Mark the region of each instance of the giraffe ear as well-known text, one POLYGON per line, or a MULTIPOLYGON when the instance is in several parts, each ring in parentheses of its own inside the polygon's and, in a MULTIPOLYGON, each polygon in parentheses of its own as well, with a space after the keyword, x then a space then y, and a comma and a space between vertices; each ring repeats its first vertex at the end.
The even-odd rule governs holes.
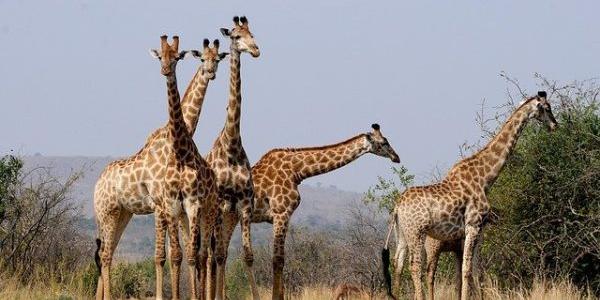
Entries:
POLYGON ((220 32, 226 37, 229 37, 231 33, 229 29, 225 28, 220 28, 220 32))
POLYGON ((149 52, 151 56, 155 58, 160 59, 160 52, 159 54, 158 50, 154 49, 150 49, 149 52))
POLYGON ((219 59, 221 60, 223 59, 228 55, 230 54, 227 52, 221 52, 223 53, 219 53, 219 59))
POLYGON ((196 50, 190 50, 189 55, 194 56, 192 57, 200 59, 201 58, 201 54, 200 51, 196 50))
POLYGON ((185 58, 188 55, 186 54, 190 51, 183 51, 179 52, 179 53, 177 57, 177 60, 181 60, 185 58))

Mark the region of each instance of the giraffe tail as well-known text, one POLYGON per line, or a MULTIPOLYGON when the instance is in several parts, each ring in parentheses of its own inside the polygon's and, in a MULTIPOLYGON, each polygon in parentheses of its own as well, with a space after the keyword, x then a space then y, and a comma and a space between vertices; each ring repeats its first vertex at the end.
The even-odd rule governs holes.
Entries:
POLYGON ((387 291, 388 296, 392 299, 396 300, 396 299, 392 292, 392 280, 390 272, 390 257, 389 242, 392 231, 395 225, 395 219, 396 211, 394 210, 391 215, 390 222, 389 221, 388 231, 385 244, 382 250, 381 254, 384 279, 386 285, 387 291))
POLYGON ((101 266, 102 268, 100 256, 99 254, 101 247, 102 242, 100 238, 96 238, 96 245, 97 247, 95 253, 95 263, 97 267, 99 275, 100 273, 101 275, 101 266))

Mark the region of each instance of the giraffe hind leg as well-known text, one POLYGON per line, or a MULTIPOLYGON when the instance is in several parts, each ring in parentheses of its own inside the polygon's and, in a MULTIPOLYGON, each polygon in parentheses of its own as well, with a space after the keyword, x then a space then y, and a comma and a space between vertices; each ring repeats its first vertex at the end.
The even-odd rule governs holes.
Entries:
POLYGON ((440 254, 441 254, 442 246, 443 242, 439 240, 428 237, 427 236, 425 244, 427 263, 427 282, 429 295, 429 299, 432 300, 434 299, 435 287, 434 289, 435 279, 435 275, 440 254))
POLYGON ((394 276, 396 281, 395 285, 399 288, 400 286, 400 277, 403 270, 404 264, 406 260, 407 248, 407 243, 405 238, 404 233, 397 217, 395 221, 396 222, 395 231, 396 235, 397 245, 395 255, 395 272, 394 276))
POLYGON ((238 222, 238 217, 237 212, 226 213, 226 212, 222 214, 222 226, 217 233, 218 235, 216 241, 217 244, 215 254, 217 265, 217 278, 216 287, 217 299, 224 299, 225 283, 225 272, 226 268, 227 252, 232 235, 238 222))
POLYGON ((197 275, 199 280, 200 292, 200 299, 215 299, 215 295, 214 290, 216 281, 216 277, 212 276, 215 272, 210 272, 214 261, 215 252, 214 249, 213 237, 218 221, 218 212, 219 212, 215 194, 207 198, 205 202, 209 205, 200 211, 200 239, 198 248, 197 271, 198 269, 197 275))
POLYGON ((414 286, 414 298, 418 300, 423 300, 422 277, 422 258, 424 242, 424 235, 417 231, 407 234, 407 239, 408 241, 411 260, 411 274, 414 286))
MULTIPOLYGON (((244 258, 248 280, 252 291, 253 300, 258 300, 260 299, 254 276, 253 265, 253 252, 252 247, 251 230, 252 204, 252 199, 244 199, 242 202, 244 208, 241 212, 240 222, 241 224, 241 230, 244 253, 244 258)), ((235 225, 232 226, 235 228, 235 225)))
POLYGON ((102 299, 111 299, 110 290, 110 272, 113 255, 121 236, 130 220, 132 216, 132 213, 124 210, 118 210, 120 211, 115 211, 108 215, 102 218, 103 220, 100 225, 102 227, 101 248, 101 253, 99 253, 101 265, 101 279, 98 283, 97 294, 97 299, 100 290, 102 290, 102 299))

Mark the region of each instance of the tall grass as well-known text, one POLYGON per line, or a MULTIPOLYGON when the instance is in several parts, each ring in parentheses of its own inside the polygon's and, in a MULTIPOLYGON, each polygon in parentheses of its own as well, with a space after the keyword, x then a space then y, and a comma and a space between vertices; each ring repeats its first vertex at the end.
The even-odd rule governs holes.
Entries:
MULTIPOLYGON (((518 288, 510 289, 501 289, 498 284, 488 279, 482 289, 483 299, 514 300, 587 300, 598 299, 588 292, 580 290, 574 285, 567 280, 555 281, 550 281, 536 280, 533 284, 531 289, 518 288)), ((300 293, 286 295, 286 299, 293 300, 332 300, 334 289, 326 287, 311 287, 303 289, 300 293)), ((452 283, 445 280, 440 280, 436 285, 435 298, 445 300, 458 300, 452 283)), ((271 299, 271 289, 261 288, 260 291, 261 299, 271 299)), ((389 299, 383 294, 379 294, 369 299, 375 300, 384 299, 389 299)), ((405 294, 399 299, 412 299, 412 294, 405 294)), ((370 298, 363 295, 350 298, 365 300, 370 298)), ((250 300, 252 296, 248 295, 246 299, 250 300)))
MULTIPOLYGON (((28 282, 22 282, 16 277, 9 277, 4 274, 0 274, 0 299, 58 299, 62 300, 73 299, 94 299, 97 276, 95 266, 91 264, 75 271, 64 271, 60 277, 47 277, 41 271, 36 273, 34 278, 28 282)), ((536 280, 529 289, 523 287, 501 288, 497 282, 487 279, 481 290, 485 299, 494 299, 541 300, 551 299, 570 300, 587 300, 598 299, 588 291, 581 290, 567 280, 548 281, 536 280)), ((153 260, 146 260, 141 262, 132 264, 118 263, 113 269, 113 296, 117 299, 152 299, 154 288, 153 283, 154 279, 153 260)), ((334 287, 316 286, 302 289, 297 293, 286 295, 286 299, 295 300, 329 300, 333 298, 334 287)), ((246 280, 240 278, 228 278, 228 296, 230 300, 245 299, 251 299, 246 280)), ((451 281, 440 279, 436 284, 436 299, 453 300, 458 299, 451 281)), ((271 299, 271 287, 261 287, 259 291, 262 299, 271 299)), ((400 299, 411 299, 413 294, 402 294, 400 299)), ((371 299, 387 299, 384 294, 378 294, 371 299)), ((370 299, 363 295, 350 299, 370 299)), ((186 299, 187 290, 182 289, 182 294, 186 299)), ((165 291, 169 294, 169 288, 165 287, 165 291)), ((235 266, 234 269, 241 269, 241 266, 235 266)))
MULTIPOLYGON (((41 268, 36 269, 31 278, 25 282, 17 276, 0 273, 0 299, 92 299, 96 290, 98 275, 97 269, 94 263, 90 263, 77 270, 69 270, 65 269, 46 271, 41 268)), ((136 263, 117 262, 113 266, 111 274, 111 288, 113 296, 117 298, 139 298, 153 294, 155 290, 154 259, 147 259, 136 263)), ((165 269, 165 273, 168 274, 168 264, 165 269)), ((171 291, 166 289, 167 295, 171 291)))

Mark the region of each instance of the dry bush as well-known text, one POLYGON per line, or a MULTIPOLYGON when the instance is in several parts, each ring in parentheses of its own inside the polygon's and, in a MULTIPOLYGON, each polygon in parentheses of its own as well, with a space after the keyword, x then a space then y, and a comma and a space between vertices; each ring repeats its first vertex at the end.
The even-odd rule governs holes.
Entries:
POLYGON ((69 194, 74 185, 81 176, 80 172, 73 173, 65 182, 61 182, 51 174, 51 168, 37 168, 24 172, 19 159, 8 155, 0 161, 0 169, 5 175, 9 173, 10 180, 4 180, 0 182, 2 192, 0 202, 2 209, 0 224, 0 265, 4 275, 15 276, 25 282, 40 274, 61 280, 66 271, 73 270, 92 257, 92 246, 91 239, 83 235, 78 228, 78 223, 81 219, 77 209, 73 204, 69 194))
MULTIPOLYGON (((341 283, 350 283, 360 287, 371 294, 379 292, 383 287, 383 279, 379 254, 382 240, 386 230, 385 215, 379 213, 374 204, 362 205, 351 205, 348 210, 350 220, 338 230, 311 231, 307 228, 303 228, 291 226, 286 241, 286 256, 284 272, 284 277, 286 292, 294 295, 303 292, 305 287, 316 286, 334 287, 341 283)), ((260 286, 269 287, 272 283, 272 241, 254 248, 254 263, 256 280, 260 286)), ((244 278, 244 280, 232 280, 229 284, 236 284, 227 288, 233 291, 241 291, 238 285, 246 283, 243 268, 230 268, 229 273, 234 272, 239 275, 230 275, 230 278, 244 278)))

